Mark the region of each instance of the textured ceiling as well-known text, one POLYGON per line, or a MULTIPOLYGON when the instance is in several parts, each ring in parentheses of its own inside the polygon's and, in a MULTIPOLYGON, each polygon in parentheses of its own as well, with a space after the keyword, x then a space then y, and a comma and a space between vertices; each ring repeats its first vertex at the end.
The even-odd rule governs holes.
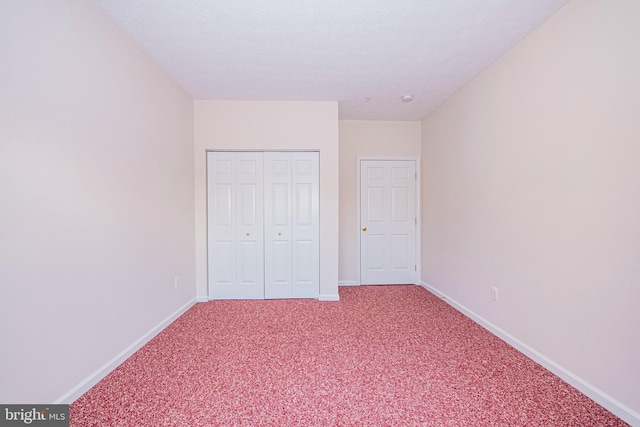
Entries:
POLYGON ((569 0, 191 0, 93 0, 119 27, 195 99, 242 100, 284 100, 339 101, 340 119, 401 120, 420 120, 499 57, 569 0), (400 97, 412 93, 415 101, 402 104, 400 97))

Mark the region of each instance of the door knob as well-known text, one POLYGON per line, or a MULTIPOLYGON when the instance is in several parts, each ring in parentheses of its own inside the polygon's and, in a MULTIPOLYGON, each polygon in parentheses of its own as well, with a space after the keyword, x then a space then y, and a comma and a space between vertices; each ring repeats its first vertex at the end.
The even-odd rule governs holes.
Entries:
POLYGON ((278 232, 278 236, 281 236, 283 234, 280 232, 278 232))
POLYGON ((362 226, 362 231, 367 231, 367 227, 365 225, 363 228, 362 226))
POLYGON ((246 236, 249 237, 250 235, 250 233, 246 233, 246 236))

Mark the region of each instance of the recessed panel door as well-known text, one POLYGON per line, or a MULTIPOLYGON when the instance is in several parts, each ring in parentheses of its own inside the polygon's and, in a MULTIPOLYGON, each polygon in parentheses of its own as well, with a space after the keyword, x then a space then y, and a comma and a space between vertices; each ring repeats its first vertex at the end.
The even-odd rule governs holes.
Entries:
POLYGON ((413 284, 417 281, 416 254, 417 225, 416 208, 416 162, 412 160, 362 160, 360 166, 360 245, 361 251, 360 270, 361 284, 413 284))

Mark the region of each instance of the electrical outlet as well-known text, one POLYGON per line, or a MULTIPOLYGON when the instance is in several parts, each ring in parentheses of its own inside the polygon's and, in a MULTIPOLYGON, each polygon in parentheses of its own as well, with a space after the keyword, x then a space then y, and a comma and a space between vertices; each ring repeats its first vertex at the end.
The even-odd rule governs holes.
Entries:
POLYGON ((498 288, 496 287, 491 287, 491 299, 496 302, 498 302, 498 288))
POLYGON ((174 289, 178 289, 180 285, 180 276, 175 276, 174 279, 174 289))

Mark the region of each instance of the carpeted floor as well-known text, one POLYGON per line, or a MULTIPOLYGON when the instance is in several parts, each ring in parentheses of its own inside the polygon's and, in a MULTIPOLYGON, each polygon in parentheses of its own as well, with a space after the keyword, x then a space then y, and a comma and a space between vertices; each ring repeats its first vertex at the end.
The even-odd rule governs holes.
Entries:
POLYGON ((313 300, 217 301, 197 304, 88 392, 70 406, 71 426, 470 426, 622 426, 626 424, 585 396, 467 318, 419 286, 363 286, 340 289, 340 302, 321 302, 313 300))

